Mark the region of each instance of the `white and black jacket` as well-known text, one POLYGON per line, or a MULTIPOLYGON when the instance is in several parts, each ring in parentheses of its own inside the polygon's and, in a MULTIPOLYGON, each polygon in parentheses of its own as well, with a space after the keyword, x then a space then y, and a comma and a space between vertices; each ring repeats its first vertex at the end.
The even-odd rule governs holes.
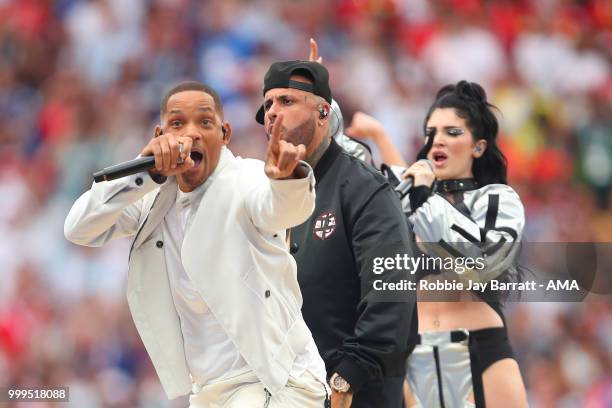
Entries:
MULTIPOLYGON (((463 278, 484 282, 497 278, 512 267, 518 252, 525 222, 524 208, 519 196, 510 186, 503 184, 489 184, 473 190, 463 191, 454 196, 455 203, 451 203, 443 194, 434 192, 427 187, 413 187, 401 202, 410 225, 416 235, 425 243, 436 243, 427 248, 434 248, 435 254, 427 252, 431 256, 484 258, 485 269, 480 270, 470 270, 461 274, 463 278)), ((405 169, 392 166, 393 173, 398 179, 405 169)))

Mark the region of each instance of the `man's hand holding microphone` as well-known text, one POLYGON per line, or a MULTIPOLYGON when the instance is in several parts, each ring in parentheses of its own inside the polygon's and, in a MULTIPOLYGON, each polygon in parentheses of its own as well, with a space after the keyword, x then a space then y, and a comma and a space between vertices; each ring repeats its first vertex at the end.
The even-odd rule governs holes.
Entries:
POLYGON ((188 170, 196 164, 190 156, 193 141, 192 137, 178 136, 172 133, 163 133, 160 127, 156 127, 156 136, 150 140, 140 154, 142 156, 153 156, 155 159, 155 167, 149 170, 151 175, 172 176, 179 174, 188 170))

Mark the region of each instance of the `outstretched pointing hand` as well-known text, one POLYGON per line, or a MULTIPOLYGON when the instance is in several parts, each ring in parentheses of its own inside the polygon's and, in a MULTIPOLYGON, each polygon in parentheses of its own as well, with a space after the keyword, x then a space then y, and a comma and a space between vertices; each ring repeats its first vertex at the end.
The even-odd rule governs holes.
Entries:
POLYGON ((305 146, 301 144, 297 146, 281 139, 281 132, 283 117, 280 113, 273 124, 272 130, 267 149, 265 160, 265 173, 271 179, 282 179, 293 178, 295 170, 300 160, 304 159, 306 150, 305 146))

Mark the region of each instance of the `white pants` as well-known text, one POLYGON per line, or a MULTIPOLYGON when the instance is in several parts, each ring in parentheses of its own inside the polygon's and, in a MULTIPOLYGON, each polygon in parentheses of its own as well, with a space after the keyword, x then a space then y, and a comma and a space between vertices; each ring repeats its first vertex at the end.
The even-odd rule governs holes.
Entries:
POLYGON ((443 398, 445 407, 472 408, 476 405, 468 399, 473 392, 470 354, 468 347, 468 340, 457 342, 450 342, 450 332, 445 331, 441 332, 429 332, 421 333, 421 344, 417 345, 413 352, 408 358, 408 379, 413 396, 417 403, 410 408, 434 408, 441 407, 441 398, 443 398), (440 390, 439 384, 443 384, 440 390))
POLYGON ((202 387, 200 391, 190 396, 190 408, 324 408, 326 398, 330 393, 329 387, 316 378, 307 370, 298 379, 289 376, 289 380, 283 391, 273 396, 266 390, 264 386, 252 372, 246 373, 202 387))

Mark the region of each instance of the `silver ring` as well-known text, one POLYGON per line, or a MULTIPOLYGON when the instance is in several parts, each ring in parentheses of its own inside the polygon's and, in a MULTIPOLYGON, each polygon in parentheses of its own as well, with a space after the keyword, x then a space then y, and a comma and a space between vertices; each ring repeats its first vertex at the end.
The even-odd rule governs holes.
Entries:
POLYGON ((177 163, 179 165, 184 163, 184 159, 182 158, 183 148, 183 143, 179 142, 179 157, 177 163))

